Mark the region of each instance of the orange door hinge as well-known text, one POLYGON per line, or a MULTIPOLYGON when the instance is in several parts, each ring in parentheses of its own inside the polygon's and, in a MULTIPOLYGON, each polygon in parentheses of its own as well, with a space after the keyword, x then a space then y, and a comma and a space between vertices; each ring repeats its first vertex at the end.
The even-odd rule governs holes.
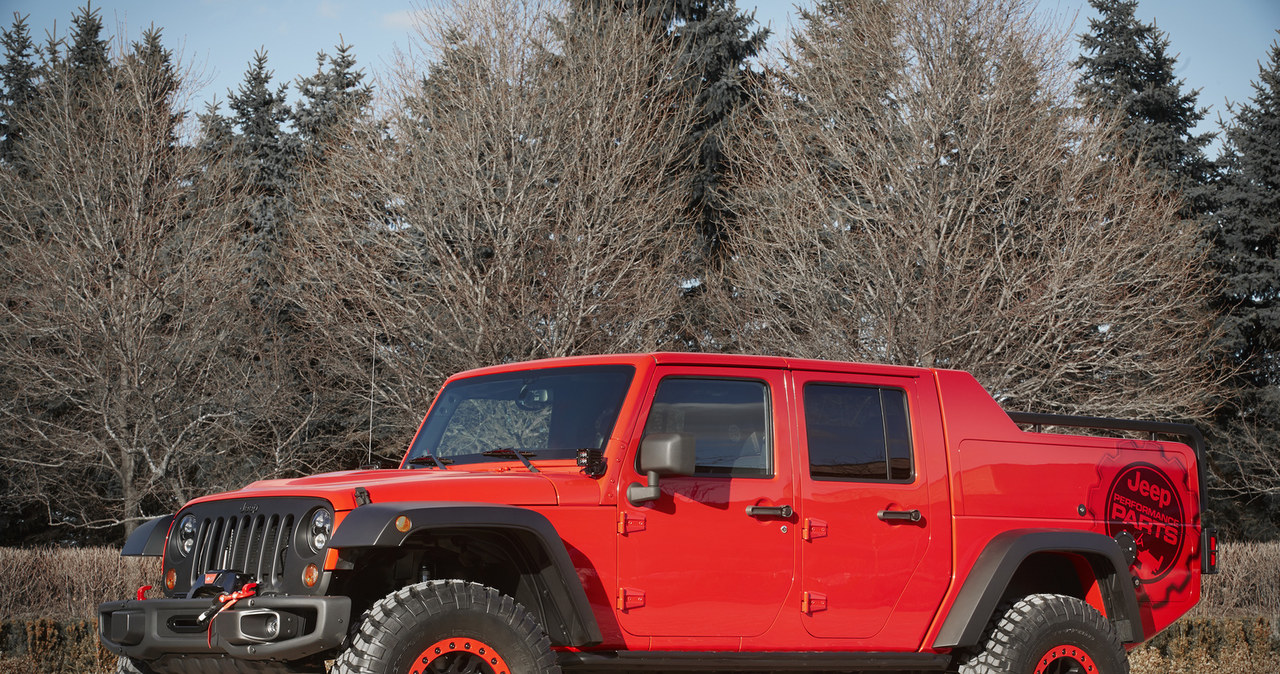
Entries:
POLYGON ((630 588, 619 588, 617 596, 617 601, 616 606, 619 611, 625 611, 645 606, 645 593, 641 590, 630 588))
POLYGON ((808 517, 802 527, 801 536, 804 541, 811 541, 818 538, 826 537, 828 534, 828 523, 822 520, 808 517))
POLYGON ((821 593, 806 591, 802 593, 801 604, 801 609, 802 613, 809 614, 827 609, 827 596, 821 593))
POLYGON ((621 510, 618 517, 617 530, 619 534, 626 535, 630 533, 642 531, 646 530, 646 519, 644 513, 629 513, 621 510))

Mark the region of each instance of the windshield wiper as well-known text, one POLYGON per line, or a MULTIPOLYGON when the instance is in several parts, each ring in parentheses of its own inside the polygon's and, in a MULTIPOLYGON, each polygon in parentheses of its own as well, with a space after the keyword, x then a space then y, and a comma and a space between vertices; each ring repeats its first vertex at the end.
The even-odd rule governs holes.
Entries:
POLYGON ((450 459, 445 459, 437 458, 429 452, 424 455, 408 459, 407 463, 414 465, 419 465, 432 464, 442 470, 447 470, 446 464, 454 462, 450 459))
POLYGON ((483 451, 482 455, 488 457, 500 457, 504 458, 513 457, 519 460, 529 471, 534 473, 541 472, 531 463, 527 457, 536 456, 536 453, 527 451, 518 451, 513 448, 508 447, 483 451))

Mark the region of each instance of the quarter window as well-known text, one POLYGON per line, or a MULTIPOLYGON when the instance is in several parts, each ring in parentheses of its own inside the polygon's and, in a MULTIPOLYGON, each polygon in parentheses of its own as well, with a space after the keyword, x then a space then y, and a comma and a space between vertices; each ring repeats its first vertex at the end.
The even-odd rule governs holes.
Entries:
POLYGON ((910 482, 913 477, 910 430, 905 392, 899 389, 828 384, 807 384, 804 388, 804 409, 811 478, 819 480, 849 480, 891 482, 910 482))
POLYGON ((772 474, 768 387, 764 382, 749 380, 685 378, 669 377, 660 382, 644 429, 644 433, 685 433, 695 438, 696 474, 735 476, 768 476, 772 474))

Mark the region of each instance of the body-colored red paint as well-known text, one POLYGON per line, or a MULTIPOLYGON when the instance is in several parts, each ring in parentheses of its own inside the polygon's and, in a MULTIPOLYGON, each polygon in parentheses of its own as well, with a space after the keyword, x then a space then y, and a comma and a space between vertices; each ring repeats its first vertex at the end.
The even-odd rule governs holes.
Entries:
MULTIPOLYGON (((456 375, 450 382, 483 375, 579 365, 627 364, 636 371, 604 454, 608 465, 602 478, 587 477, 572 461, 537 461, 538 474, 514 460, 429 470, 355 471, 295 479, 257 482, 240 491, 209 498, 306 495, 328 497, 341 517, 354 506, 353 487, 364 487, 374 501, 475 501, 525 506, 546 516, 560 533, 605 638, 599 649, 759 651, 930 651, 972 566, 994 536, 1014 529, 1072 529, 1112 535, 1127 522, 1143 538, 1136 568, 1144 633, 1149 637, 1185 613, 1200 597, 1200 500, 1194 451, 1179 443, 1036 433, 1021 430, 969 374, 956 371, 748 356, 661 353, 557 359, 490 367, 456 375), (646 482, 635 463, 656 388, 672 376, 761 381, 768 391, 772 465, 768 476, 737 477, 704 475, 663 477, 660 499, 635 506, 627 500, 627 485, 646 482), (910 428, 912 465, 910 480, 878 483, 820 480, 810 477, 803 392, 808 384, 876 387, 905 392, 910 428), (752 517, 746 506, 787 506, 794 510, 790 517, 752 517), (919 521, 882 520, 881 511, 920 511, 919 521)), ((1087 566, 1076 559, 1090 602, 1105 610, 1087 566)))

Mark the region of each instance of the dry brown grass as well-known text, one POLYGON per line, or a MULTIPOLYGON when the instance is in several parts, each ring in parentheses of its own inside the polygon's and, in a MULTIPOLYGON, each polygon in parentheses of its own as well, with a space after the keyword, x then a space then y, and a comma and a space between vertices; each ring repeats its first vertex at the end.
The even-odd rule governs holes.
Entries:
POLYGON ((1131 674, 1273 674, 1280 671, 1280 653, 1274 631, 1274 621, 1263 618, 1231 619, 1186 618, 1180 621, 1156 638, 1130 653, 1131 674))
MULTIPOLYGON (((161 586, 159 558, 122 557, 118 548, 94 547, 90 548, 48 548, 28 549, 0 548, 0 606, 0 621, 21 621, 44 619, 56 621, 92 620, 96 618, 96 608, 101 602, 133 597, 139 587, 146 585, 161 586)), ((159 592, 154 590, 147 596, 159 596, 159 592)))
POLYGON ((1280 671, 1280 642, 1275 631, 1280 625, 1280 542, 1266 543, 1242 543, 1223 545, 1220 550, 1218 575, 1205 577, 1202 587, 1202 600, 1189 615, 1130 654, 1132 674, 1273 674, 1280 671))
POLYGON ((1206 618, 1248 618, 1260 616, 1270 617, 1280 615, 1280 542, 1224 544, 1220 549, 1218 575, 1206 577, 1202 585, 1202 599, 1190 616, 1206 618))
POLYGON ((47 619, 37 619, 17 622, 0 622, 0 672, 39 674, 111 674, 115 672, 116 657, 99 644, 94 622, 84 620, 60 622, 47 619))
MULTIPOLYGON (((140 585, 159 585, 160 565, 156 558, 123 558, 115 548, 0 549, 0 630, 0 671, 27 671, 33 662, 52 666, 39 671, 91 671, 94 665, 110 661, 104 652, 95 652, 96 641, 90 632, 98 603, 133 596, 140 585), (21 642, 21 654, 7 651, 21 642), (6 633, 18 629, 26 634, 6 633)), ((1275 631, 1280 624, 1280 543, 1224 545, 1220 552, 1220 575, 1205 578, 1202 601, 1190 615, 1130 654, 1132 674, 1272 674, 1280 671, 1280 642, 1275 631)))
MULTIPOLYGON (((160 585, 160 560, 153 558, 123 558, 115 548, 50 548, 28 549, 0 548, 0 588, 0 619, 23 620, 46 618, 57 620, 93 620, 98 602, 131 597, 141 585, 160 585)), ((1220 575, 1205 577, 1201 602, 1188 617, 1202 619, 1274 617, 1280 615, 1280 542, 1224 544, 1220 551, 1220 575)))

